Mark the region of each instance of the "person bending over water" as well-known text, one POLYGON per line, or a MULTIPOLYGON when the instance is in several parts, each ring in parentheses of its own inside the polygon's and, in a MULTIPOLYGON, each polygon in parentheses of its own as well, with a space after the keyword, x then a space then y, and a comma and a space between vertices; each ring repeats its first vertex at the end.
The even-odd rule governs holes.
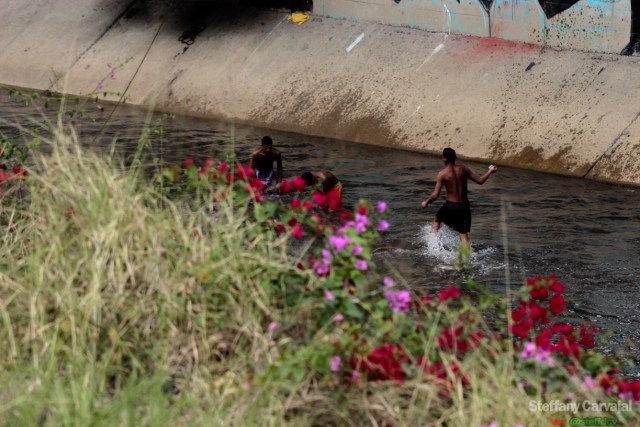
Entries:
POLYGON ((456 164, 456 152, 451 148, 444 148, 442 157, 445 167, 438 173, 435 188, 429 198, 421 202, 422 208, 426 208, 439 197, 442 186, 446 187, 446 201, 436 214, 432 223, 432 233, 437 233, 442 222, 460 234, 461 241, 465 246, 469 247, 469 235, 471 224, 471 215, 467 192, 467 184, 468 178, 481 185, 485 183, 490 175, 498 171, 496 166, 490 165, 488 171, 482 176, 475 175, 467 166, 456 164))
POLYGON ((257 178, 261 180, 265 185, 264 192, 273 192, 281 182, 283 177, 282 159, 281 152, 277 149, 273 147, 272 138, 268 136, 264 136, 261 141, 261 147, 255 150, 252 154, 250 164, 251 168, 255 170, 257 178), (276 171, 273 167, 274 161, 276 164, 276 171))
POLYGON ((342 184, 336 177, 334 174, 328 171, 321 171, 318 170, 314 171, 308 171, 302 174, 301 176, 304 180, 307 186, 319 186, 319 192, 327 196, 327 204, 330 211, 337 211, 342 209, 342 184))

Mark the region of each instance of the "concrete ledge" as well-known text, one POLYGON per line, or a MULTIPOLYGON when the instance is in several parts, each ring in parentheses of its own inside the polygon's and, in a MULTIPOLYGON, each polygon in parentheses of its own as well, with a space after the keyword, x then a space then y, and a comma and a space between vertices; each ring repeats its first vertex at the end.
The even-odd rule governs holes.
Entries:
POLYGON ((130 102, 166 111, 241 122, 265 127, 438 154, 445 146, 453 146, 461 156, 489 162, 620 183, 640 185, 640 95, 636 79, 639 58, 553 50, 501 40, 448 35, 370 23, 314 17, 302 25, 291 24, 283 11, 225 9, 190 23, 181 22, 172 11, 156 6, 141 11, 128 2, 111 2, 107 11, 103 1, 54 0, 25 3, 14 0, 0 0, 4 12, 0 21, 0 83, 43 90, 50 89, 78 95, 92 92, 110 71, 106 63, 129 62, 104 82, 107 90, 126 92, 130 102))

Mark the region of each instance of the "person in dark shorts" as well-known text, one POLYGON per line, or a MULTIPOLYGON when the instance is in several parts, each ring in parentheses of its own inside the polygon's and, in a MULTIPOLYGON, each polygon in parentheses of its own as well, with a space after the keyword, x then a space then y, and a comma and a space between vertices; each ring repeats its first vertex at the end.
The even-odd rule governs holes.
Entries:
POLYGON ((429 198, 421 202, 422 208, 426 208, 439 197, 442 186, 446 187, 446 201, 436 214, 432 223, 432 232, 437 233, 442 222, 460 234, 461 241, 464 245, 469 246, 469 234, 471 226, 471 214, 467 191, 467 183, 469 179, 481 185, 488 179, 491 174, 497 172, 497 166, 490 165, 487 172, 480 176, 475 174, 465 165, 456 164, 456 152, 451 148, 444 148, 442 157, 445 167, 438 173, 435 188, 429 198))
POLYGON ((282 159, 280 151, 273 147, 272 137, 264 136, 261 141, 261 147, 255 150, 252 154, 250 164, 251 168, 255 170, 257 178, 261 180, 265 185, 264 191, 268 193, 272 193, 282 181, 283 176, 282 159), (274 171, 274 161, 276 164, 276 168, 274 171))

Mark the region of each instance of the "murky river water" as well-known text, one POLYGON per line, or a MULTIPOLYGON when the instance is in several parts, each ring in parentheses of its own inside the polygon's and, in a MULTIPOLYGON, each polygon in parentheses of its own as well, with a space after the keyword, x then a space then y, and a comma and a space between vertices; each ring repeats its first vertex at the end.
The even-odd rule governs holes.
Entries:
MULTIPOLYGON (((526 277, 553 274, 567 286, 568 320, 593 323, 613 333, 610 345, 631 349, 637 358, 636 343, 640 343, 640 298, 640 189, 606 184, 504 167, 482 186, 469 183, 473 217, 471 236, 474 252, 472 260, 476 280, 499 292, 503 291, 508 280, 515 287, 520 286, 526 277)), ((198 159, 219 158, 233 149, 240 161, 248 162, 250 154, 265 134, 271 135, 277 148, 282 151, 285 177, 290 178, 310 169, 330 169, 343 181, 345 206, 350 206, 360 198, 387 201, 392 214, 391 225, 376 252, 379 261, 389 261, 411 287, 434 291, 456 281, 456 273, 443 267, 451 264, 456 254, 451 248, 457 243, 457 235, 443 227, 437 241, 429 241, 430 221, 444 199, 444 189, 440 200, 426 210, 420 209, 420 202, 433 190, 436 173, 442 166, 441 158, 430 155, 249 127, 187 117, 164 118, 164 143, 153 145, 152 154, 166 162, 180 162, 187 157, 198 159)), ((81 139, 95 147, 108 147, 115 141, 120 149, 133 150, 148 117, 144 111, 130 108, 119 108, 100 137, 95 138, 102 122, 80 124, 81 139)), ((0 98, 0 110, 5 120, 31 127, 30 120, 38 116, 6 98, 0 98)), ((465 162, 477 173, 484 173, 488 164, 465 162)), ((96 108, 95 116, 104 120, 111 107, 102 113, 96 108)), ((2 133, 16 133, 2 124, 2 133)))

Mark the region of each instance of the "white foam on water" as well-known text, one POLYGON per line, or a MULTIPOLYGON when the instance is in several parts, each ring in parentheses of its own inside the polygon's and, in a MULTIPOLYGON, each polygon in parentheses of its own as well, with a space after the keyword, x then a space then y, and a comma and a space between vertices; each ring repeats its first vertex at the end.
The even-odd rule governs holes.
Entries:
MULTIPOLYGON (((436 259, 440 264, 436 269, 445 270, 451 270, 459 258, 459 253, 458 248, 460 244, 459 234, 443 224, 438 233, 432 233, 430 224, 422 226, 419 236, 420 243, 423 248, 421 255, 436 259)), ((494 247, 486 247, 475 250, 472 241, 471 265, 475 271, 482 275, 486 274, 492 271, 499 270, 504 268, 504 263, 494 259, 498 248, 494 247)))
POLYGON ((457 233, 445 226, 441 227, 438 233, 432 233, 430 224, 421 227, 420 239, 424 246, 423 255, 435 258, 445 265, 451 265, 457 260, 458 256, 457 247, 460 242, 457 233))

